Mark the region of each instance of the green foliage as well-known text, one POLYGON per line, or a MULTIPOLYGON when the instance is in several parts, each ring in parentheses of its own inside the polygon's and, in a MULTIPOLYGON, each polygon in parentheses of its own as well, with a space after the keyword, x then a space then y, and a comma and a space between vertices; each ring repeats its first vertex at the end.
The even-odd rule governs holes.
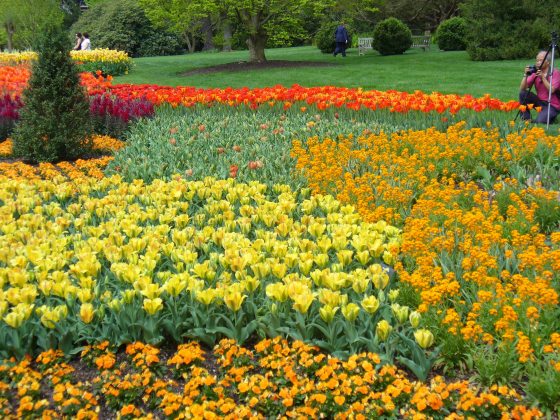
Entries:
POLYGON ((44 25, 61 25, 67 17, 60 5, 60 0, 35 0, 31 1, 13 0, 0 0, 0 24, 2 31, 5 31, 6 25, 9 23, 15 31, 13 34, 13 48, 18 49, 29 49, 32 45, 37 34, 44 25))
POLYGON ((558 27, 560 20, 560 7, 556 1, 548 0, 537 3, 526 0, 522 1, 514 0, 467 0, 462 6, 463 15, 467 21, 467 51, 471 59, 479 61, 526 58, 534 57, 538 49, 546 49, 550 43, 550 31, 558 27))
POLYGON ((80 83, 78 71, 69 54, 71 44, 65 32, 58 27, 50 27, 43 32, 36 46, 38 60, 34 63, 30 80, 23 96, 24 106, 21 111, 21 117, 13 136, 13 155, 35 162, 76 159, 91 151, 92 144, 91 135, 91 124, 89 114, 89 101, 80 83))
POLYGON ((336 46, 335 40, 334 33, 338 24, 335 22, 330 22, 323 25, 318 31, 314 41, 318 49, 323 53, 332 54, 336 46))
POLYGON ((395 18, 389 18, 379 23, 375 28, 374 33, 373 48, 383 55, 403 54, 406 50, 410 48, 412 44, 412 34, 409 28, 401 21, 395 18))
POLYGON ((478 346, 472 350, 472 360, 476 371, 475 380, 483 386, 488 387, 495 384, 511 386, 520 380, 521 374, 521 365, 517 362, 518 356, 513 345, 504 345, 497 348, 486 346, 488 347, 478 346))
POLYGON ((124 0, 117 2, 103 2, 90 7, 73 26, 72 32, 89 32, 93 48, 105 48, 126 51, 130 56, 155 55, 159 53, 172 54, 178 52, 177 46, 178 42, 177 37, 164 32, 160 34, 156 30, 136 0, 124 0), (164 45, 167 41, 166 36, 175 37, 174 41, 164 45))
POLYGON ((466 50, 466 39, 467 25, 466 20, 460 17, 453 17, 453 18, 446 20, 439 25, 436 34, 436 40, 440 49, 445 51, 462 50, 466 50))
POLYGON ((527 392, 529 397, 533 400, 537 402, 547 411, 549 415, 554 412, 560 413, 560 372, 550 365, 557 361, 546 355, 543 360, 536 361, 529 369, 529 379, 527 385, 527 392))
POLYGON ((138 50, 138 55, 143 57, 148 56, 164 56, 181 54, 184 50, 178 36, 167 32, 162 31, 160 32, 154 31, 141 44, 138 50))

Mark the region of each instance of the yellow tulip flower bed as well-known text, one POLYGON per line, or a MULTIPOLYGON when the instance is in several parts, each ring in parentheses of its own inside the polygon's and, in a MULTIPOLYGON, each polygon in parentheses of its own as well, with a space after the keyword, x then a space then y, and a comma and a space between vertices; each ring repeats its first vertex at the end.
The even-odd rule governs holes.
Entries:
MULTIPOLYGON (((128 73, 132 67, 133 63, 127 53, 123 51, 100 48, 98 49, 79 51, 70 51, 70 55, 75 62, 81 66, 82 71, 89 71, 94 73, 99 70, 105 74, 114 76, 128 73)), ((37 53, 33 51, 24 51, 22 52, 0 52, 0 65, 12 66, 16 65, 29 64, 37 59, 37 53)))
POLYGON ((0 368, 0 412, 7 418, 25 418, 29 417, 99 419, 106 418, 222 418, 226 419, 307 418, 361 419, 372 418, 477 418, 528 419, 541 417, 544 413, 517 403, 521 395, 506 386, 493 386, 487 390, 474 389, 467 381, 446 382, 439 375, 424 384, 411 381, 402 371, 391 365, 379 367, 380 359, 375 353, 360 353, 343 360, 321 354, 318 349, 298 341, 291 343, 277 338, 259 341, 252 349, 241 347, 232 340, 221 340, 212 351, 206 351, 197 343, 182 344, 175 350, 166 353, 153 346, 137 342, 128 344, 123 354, 117 354, 107 341, 82 350, 80 366, 67 363, 61 350, 43 352, 35 360, 9 361, 0 368))

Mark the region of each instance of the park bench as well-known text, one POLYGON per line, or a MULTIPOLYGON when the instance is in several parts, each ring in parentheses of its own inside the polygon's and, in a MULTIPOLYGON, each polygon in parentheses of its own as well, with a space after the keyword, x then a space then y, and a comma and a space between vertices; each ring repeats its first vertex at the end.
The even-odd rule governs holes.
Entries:
MULTIPOLYGON (((411 48, 421 48, 425 51, 430 48, 431 42, 431 35, 430 31, 426 31, 423 35, 416 35, 412 36, 413 42, 411 48)), ((358 55, 364 55, 366 51, 374 49, 372 45, 373 41, 373 37, 366 37, 364 38, 358 38, 358 55)))
POLYGON ((411 47, 412 48, 422 48, 424 52, 430 49, 431 41, 431 35, 430 31, 426 31, 423 35, 413 35, 412 37, 413 43, 411 47))
POLYGON ((364 55, 367 50, 373 50, 372 43, 373 43, 373 39, 372 37, 368 37, 366 38, 358 38, 358 54, 360 55, 364 55))

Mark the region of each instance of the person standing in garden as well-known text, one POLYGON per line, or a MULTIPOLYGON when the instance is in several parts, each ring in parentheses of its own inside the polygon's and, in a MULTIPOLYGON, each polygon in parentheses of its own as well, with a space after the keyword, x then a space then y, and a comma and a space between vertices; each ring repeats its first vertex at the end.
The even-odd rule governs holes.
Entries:
POLYGON ((332 55, 335 56, 339 53, 341 53, 343 57, 346 57, 346 50, 348 42, 349 37, 344 22, 340 22, 342 23, 336 28, 335 33, 335 39, 336 47, 332 55))
POLYGON ((559 95, 560 81, 560 71, 554 70, 554 73, 550 67, 551 57, 546 51, 540 51, 536 57, 536 61, 534 66, 525 66, 524 73, 520 86, 519 101, 521 105, 526 107, 521 112, 521 118, 524 120, 531 120, 530 108, 526 105, 532 105, 539 108, 537 118, 532 122, 547 124, 547 118, 549 123, 553 122, 560 111, 560 99, 559 95), (552 94, 550 102, 550 116, 549 113, 548 101, 550 84, 552 94), (530 91, 530 87, 535 86, 536 94, 530 91))
POLYGON ((81 50, 81 45, 83 41, 83 37, 81 33, 77 32, 79 33, 76 33, 76 42, 74 47, 73 50, 81 50))
POLYGON ((91 44, 88 33, 84 33, 83 36, 83 40, 81 44, 81 50, 91 50, 91 44))

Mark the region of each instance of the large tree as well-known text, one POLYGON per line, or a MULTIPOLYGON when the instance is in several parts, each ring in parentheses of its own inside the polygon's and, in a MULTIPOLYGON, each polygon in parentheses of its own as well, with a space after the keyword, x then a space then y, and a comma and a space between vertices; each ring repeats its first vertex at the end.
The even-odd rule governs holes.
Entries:
POLYGON ((39 30, 46 25, 57 25, 62 24, 65 16, 61 6, 61 0, 0 0, 0 21, 7 37, 7 46, 10 51, 14 48, 30 48, 39 30))
POLYGON ((155 26, 169 30, 182 35, 190 52, 194 52, 195 48, 195 37, 201 34, 207 36, 208 27, 213 25, 211 17, 218 14, 218 6, 215 0, 139 0, 139 4, 144 10, 146 15, 155 26), (207 34, 202 34, 204 28, 207 34))
POLYGON ((286 19, 295 18, 302 15, 303 10, 312 10, 316 13, 325 8, 328 4, 333 3, 329 0, 217 0, 222 10, 226 10, 229 15, 237 20, 246 34, 246 42, 249 49, 249 60, 252 62, 262 62, 266 61, 265 48, 268 38, 281 21, 286 21, 286 19))

